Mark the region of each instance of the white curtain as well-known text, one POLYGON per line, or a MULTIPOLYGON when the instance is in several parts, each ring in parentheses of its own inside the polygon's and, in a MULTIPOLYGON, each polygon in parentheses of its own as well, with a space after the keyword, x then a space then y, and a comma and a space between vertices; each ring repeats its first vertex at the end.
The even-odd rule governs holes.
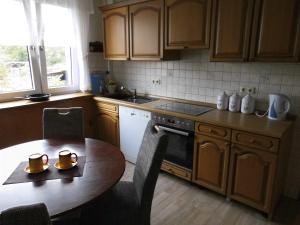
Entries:
MULTIPOLYGON (((45 38, 47 39, 47 31, 45 31, 43 26, 37 18, 38 17, 43 17, 47 20, 47 13, 51 12, 51 10, 47 12, 46 10, 36 10, 36 7, 40 7, 44 4, 63 7, 69 9, 72 17, 73 29, 67 30, 62 30, 61 32, 57 32, 57 38, 54 42, 61 41, 67 41, 69 45, 71 42, 72 48, 74 51, 77 59, 76 61, 77 65, 74 65, 74 68, 77 68, 79 80, 79 87, 81 91, 90 90, 90 77, 88 63, 88 50, 89 35, 90 15, 94 13, 94 9, 93 0, 16 0, 16 2, 22 2, 26 10, 25 9, 29 31, 31 45, 38 47, 44 44, 45 38), (30 13, 34 10, 44 15, 37 15, 37 17, 34 13, 30 13)), ((65 22, 66 21, 57 21, 58 24, 65 22)), ((51 44, 51 39, 46 42, 51 44)), ((48 19, 51 20, 54 16, 50 16, 53 17, 48 19)), ((0 0, 1 2, 6 0, 0 0)), ((53 13, 58 13, 57 11, 53 13)))

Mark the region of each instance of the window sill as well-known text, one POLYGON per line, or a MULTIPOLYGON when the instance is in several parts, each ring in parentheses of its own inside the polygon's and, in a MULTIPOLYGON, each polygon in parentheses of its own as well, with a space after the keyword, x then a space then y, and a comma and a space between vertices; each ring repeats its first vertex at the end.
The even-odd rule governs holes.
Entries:
POLYGON ((5 102, 0 103, 0 110, 3 109, 16 108, 21 107, 25 107, 31 105, 40 104, 44 104, 49 102, 62 101, 64 100, 77 98, 93 96, 91 93, 85 93, 80 92, 76 93, 68 94, 61 95, 51 96, 48 101, 37 102, 33 102, 28 100, 21 100, 5 102))

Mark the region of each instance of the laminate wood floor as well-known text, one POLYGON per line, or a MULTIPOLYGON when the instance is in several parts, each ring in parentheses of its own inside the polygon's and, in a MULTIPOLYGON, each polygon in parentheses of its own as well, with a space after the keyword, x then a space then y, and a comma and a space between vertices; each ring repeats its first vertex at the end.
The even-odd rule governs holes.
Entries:
MULTIPOLYGON (((233 201, 227 201, 225 197, 190 183, 168 174, 161 172, 158 179, 153 200, 151 218, 151 225, 300 225, 300 202, 289 199, 283 199, 280 203, 272 222, 267 220, 267 218, 261 213, 256 210, 233 201)), ((121 180, 132 180, 134 165, 130 163, 126 163, 126 170, 121 180)))

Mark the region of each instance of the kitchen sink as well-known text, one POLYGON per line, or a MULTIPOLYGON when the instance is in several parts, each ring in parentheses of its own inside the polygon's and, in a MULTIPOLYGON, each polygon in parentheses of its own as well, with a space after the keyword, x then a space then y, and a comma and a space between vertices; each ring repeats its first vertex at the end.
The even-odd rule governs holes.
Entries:
POLYGON ((153 99, 143 96, 137 96, 133 97, 132 95, 122 94, 114 94, 112 95, 106 96, 106 97, 119 100, 130 102, 134 103, 141 104, 147 103, 153 101, 153 99))
POLYGON ((147 103, 152 101, 154 100, 143 96, 135 96, 137 97, 132 97, 125 99, 121 99, 128 102, 130 102, 140 104, 142 104, 147 103))

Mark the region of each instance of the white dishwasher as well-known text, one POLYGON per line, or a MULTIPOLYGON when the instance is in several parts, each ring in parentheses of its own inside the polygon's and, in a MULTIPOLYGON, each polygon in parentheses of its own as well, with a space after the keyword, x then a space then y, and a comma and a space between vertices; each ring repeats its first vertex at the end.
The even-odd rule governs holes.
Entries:
POLYGON ((119 106, 119 116, 120 138, 120 147, 127 161, 134 163, 136 163, 137 156, 141 145, 145 130, 149 121, 151 118, 151 112, 136 109, 122 106, 119 106))

